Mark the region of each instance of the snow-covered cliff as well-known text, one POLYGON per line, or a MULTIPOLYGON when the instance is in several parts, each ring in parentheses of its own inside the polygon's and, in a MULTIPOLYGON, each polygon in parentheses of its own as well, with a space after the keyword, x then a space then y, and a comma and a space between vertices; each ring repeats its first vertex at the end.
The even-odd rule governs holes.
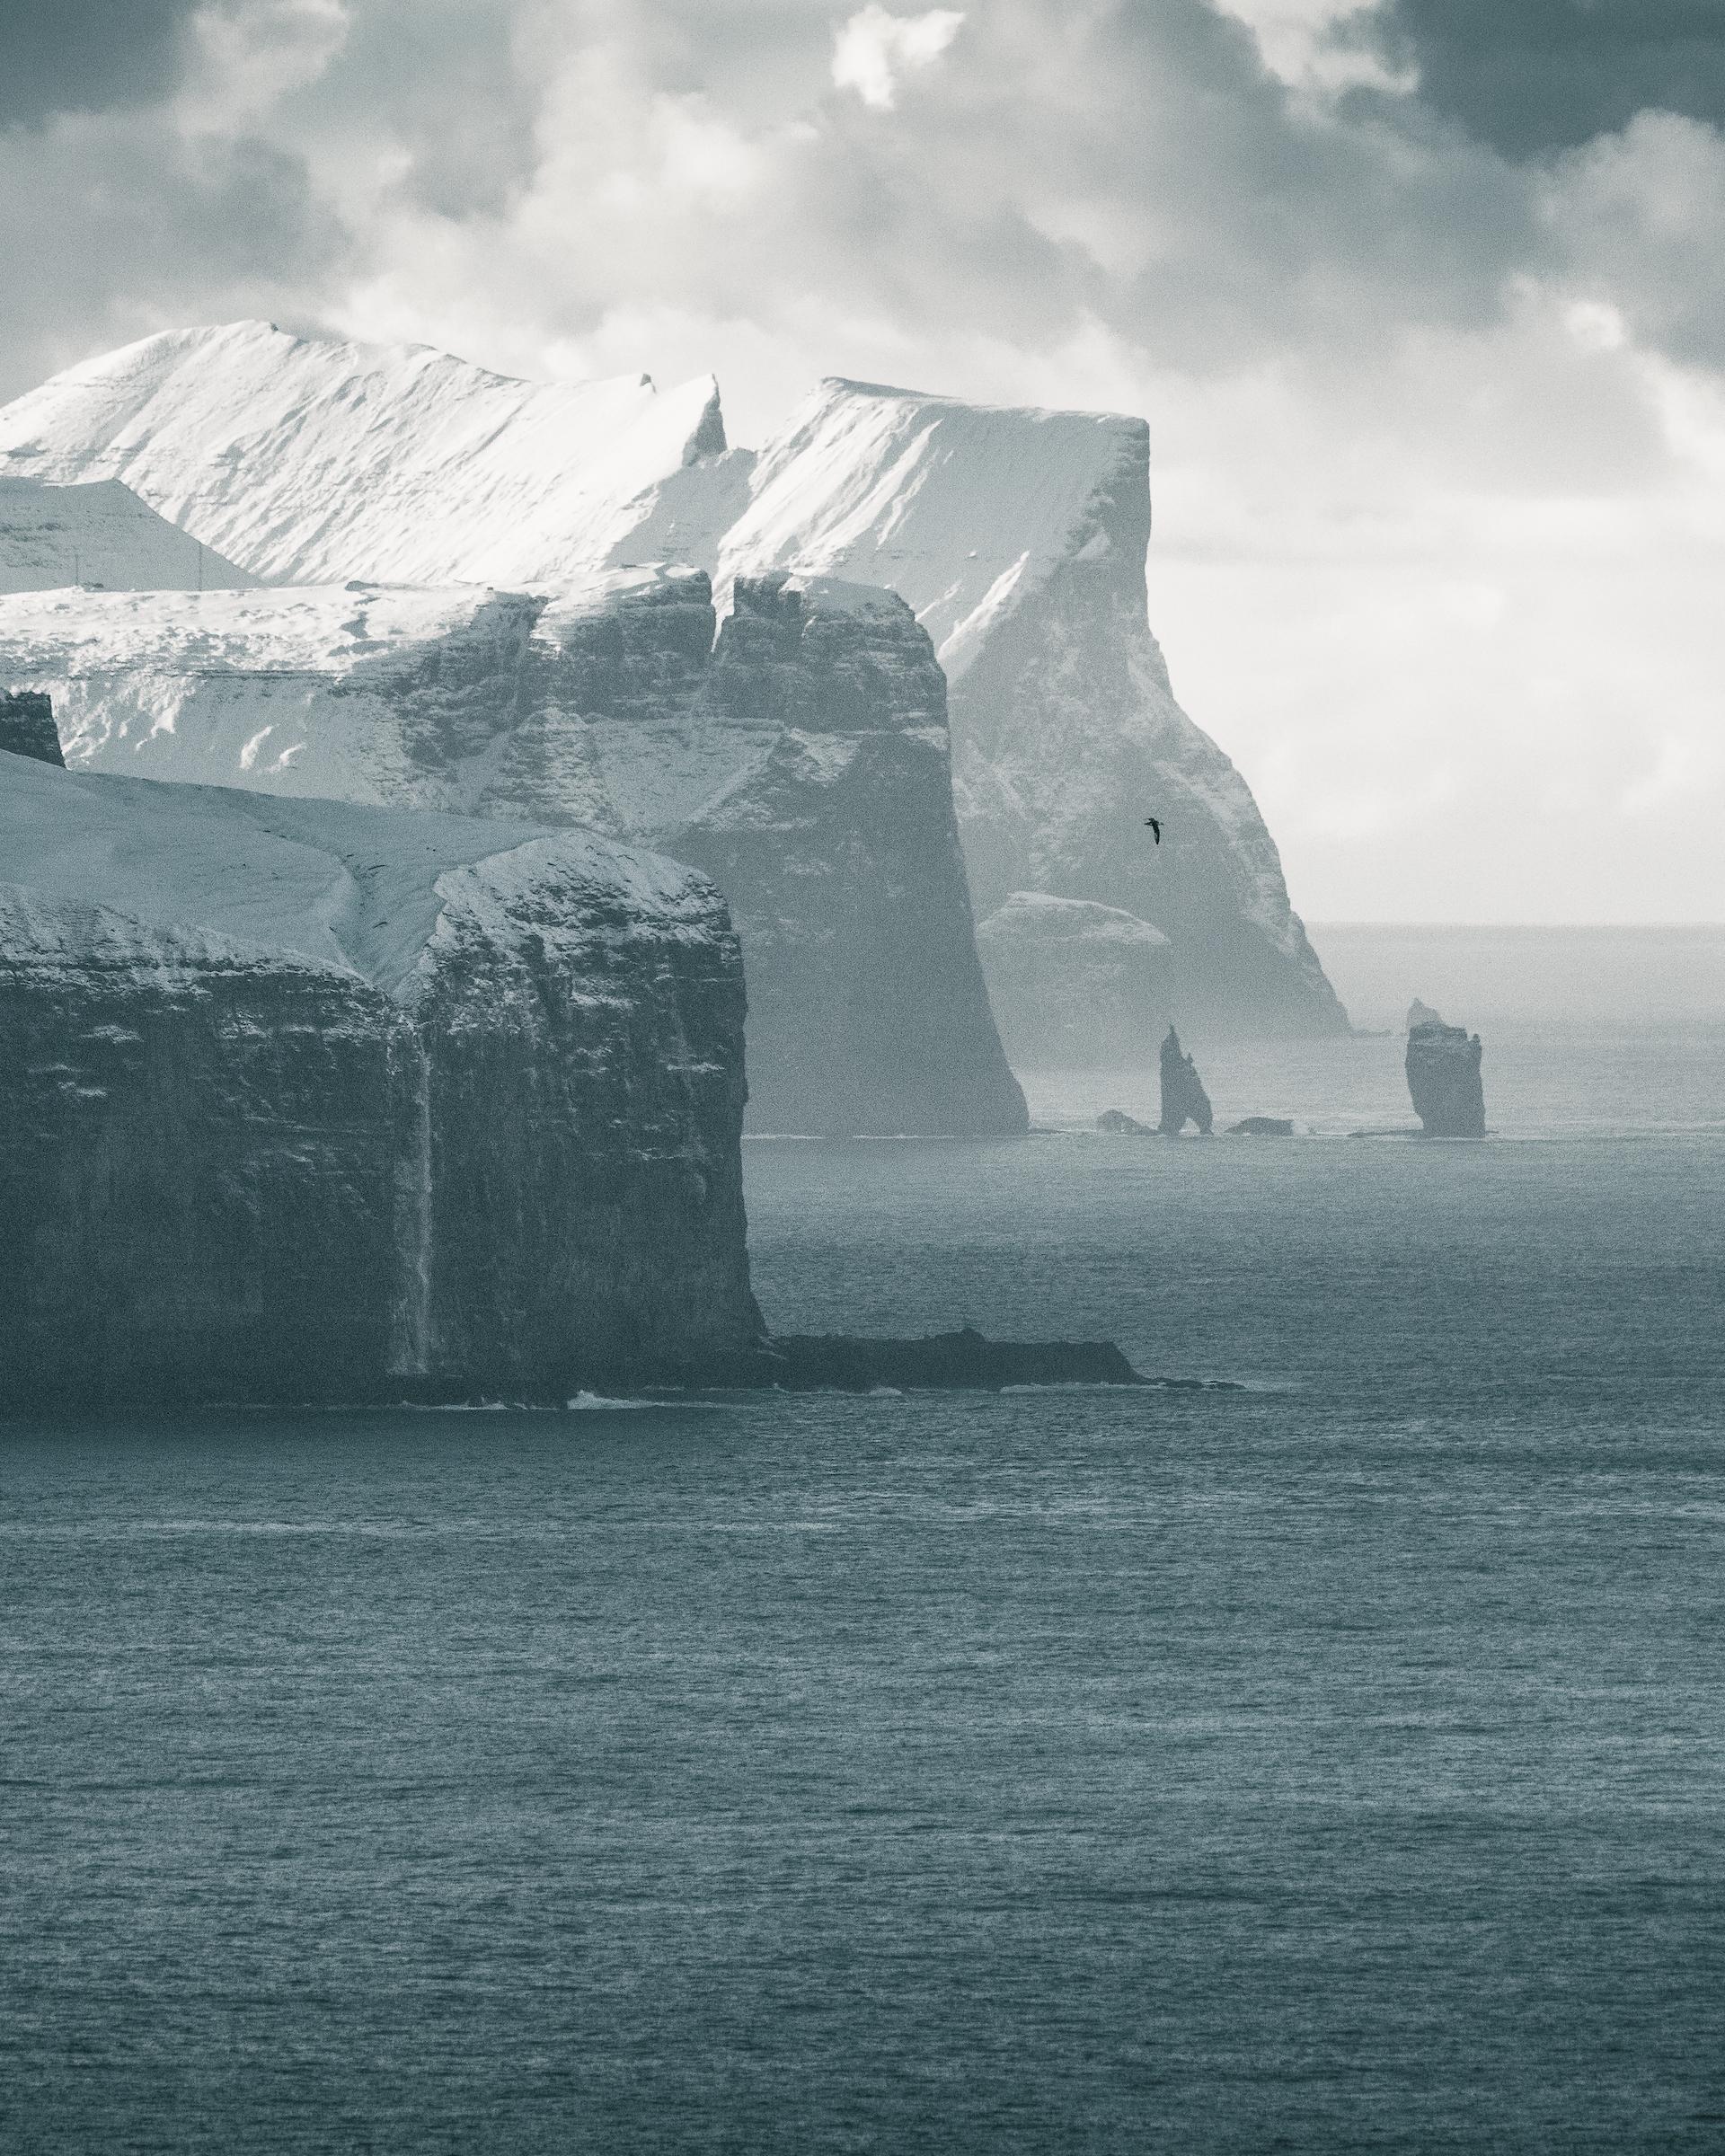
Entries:
POLYGON ((686 868, 586 834, 81 774, 0 755, 0 1383, 9 1400, 557 1394, 744 1348, 760 1330, 748 1281, 740 1171, 743 991, 739 950, 717 893, 686 868))
MULTIPOLYGON (((1339 1032, 1347 1021, 1288 900, 1277 849, 1238 771, 1178 707, 1147 619, 1145 559, 1150 531, 1147 429, 1139 420, 1087 413, 986 408, 871 384, 830 380, 794 415, 753 469, 749 503, 721 546, 718 580, 775 567, 885 583, 903 595, 929 632, 949 679, 958 815, 990 981, 1002 1004, 1023 1013, 1046 959, 1046 918, 1013 897, 1034 892, 1112 907, 1162 932, 1169 948, 1147 976, 1141 962, 1152 946, 1124 955, 1116 996, 1097 1010, 1097 1048, 1109 1055, 1123 1005, 1159 980, 1164 1012, 1208 1033, 1339 1032), (1144 825, 1150 814, 1163 824, 1160 846, 1144 825)), ((1043 1039, 1016 1026, 1019 1053, 1063 1061, 1073 1052, 1063 1013, 1052 1009, 1043 1039)))
POLYGON ((314 583, 366 577, 407 583, 556 583, 606 562, 652 503, 656 488, 686 464, 725 449, 715 382, 704 376, 661 395, 645 376, 548 386, 500 376, 426 346, 367 346, 288 333, 252 321, 164 333, 82 363, 0 410, 0 473, 46 482, 119 479, 172 523, 269 582, 314 583))
MULTIPOLYGON (((0 411, 0 470, 58 480, 121 478, 161 513, 267 579, 493 584, 553 595, 545 618, 618 612, 640 632, 675 631, 676 596, 634 614, 637 563, 686 563, 712 572, 725 613, 737 579, 781 571, 892 588, 927 630, 949 681, 956 813, 990 982, 1027 1061, 1071 1058, 1070 1015, 1046 1003, 1048 918, 1013 895, 1041 895, 1110 908, 1159 932, 1166 945, 1117 939, 1114 972, 1101 971, 1087 1052, 1104 1060, 1151 1041, 1169 1016, 1208 1034, 1335 1031, 1347 1022, 1288 900, 1278 853, 1240 773, 1177 706, 1147 617, 1144 564, 1150 522, 1147 429, 1130 417, 983 407, 867 384, 827 382, 757 458, 726 447, 715 387, 707 377, 661 396, 643 379, 546 387, 509 381, 426 348, 356 346, 245 323, 156 337, 71 370, 0 411), (1144 826, 1152 813, 1164 825, 1160 848, 1144 826)), ((519 748, 521 770, 573 753, 579 737, 560 719, 519 748)), ((725 755, 665 734, 678 770, 718 773, 725 755)), ((686 655, 675 638, 664 662, 673 674, 686 655)))
POLYGON ((981 973, 951 802, 942 673, 907 605, 887 593, 827 580, 745 579, 720 637, 703 572, 602 571, 555 600, 477 589, 281 588, 236 594, 44 594, 0 598, 0 677, 49 693, 73 767, 316 797, 575 825, 653 844, 708 871, 730 900, 748 965, 751 1118, 756 1128, 834 1133, 1012 1131, 1025 1127, 1025 1108, 998 1042, 981 973))

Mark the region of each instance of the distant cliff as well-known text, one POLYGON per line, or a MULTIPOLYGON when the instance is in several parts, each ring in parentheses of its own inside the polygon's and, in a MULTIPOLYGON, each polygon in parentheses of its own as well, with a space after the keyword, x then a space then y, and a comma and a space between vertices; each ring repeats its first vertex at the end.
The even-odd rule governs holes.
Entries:
POLYGON ((13 1405, 128 1398, 553 1397, 747 1349, 761 1330, 748 1285, 740 1169, 743 991, 739 950, 717 893, 686 869, 585 835, 72 773, 0 755, 0 1388, 13 1405))
POLYGON ((777 566, 889 584, 916 609, 950 681, 956 805, 991 988, 1026 1061, 1071 1059, 1070 998, 1048 983, 1048 914, 1023 902, 1025 893, 1106 908, 1155 932, 1131 950, 1116 936, 1108 989, 1094 1004, 1090 1061, 1111 1060, 1146 994, 1162 1025, 1176 1009, 1213 1036, 1341 1033, 1348 1021, 1289 903, 1278 853, 1243 776, 1177 705, 1147 617, 1145 561, 1150 534, 1149 436, 1143 420, 1113 415, 982 407, 889 387, 836 380, 825 383, 766 447, 750 477, 748 503, 721 541, 718 579, 777 566), (1159 846, 1144 823, 1154 813, 1163 826, 1159 846))
POLYGON ((1026 1127, 1023 1100, 1000 1047, 979 965, 951 799, 942 678, 925 634, 901 599, 876 589, 782 574, 740 581, 717 642, 711 587, 703 572, 611 571, 555 598, 461 588, 296 588, 222 594, 87 595, 75 609, 30 596, 0 600, 0 674, 52 692, 73 767, 593 828, 660 849, 706 870, 730 900, 748 968, 751 1121, 756 1128, 839 1134, 1010 1132, 1026 1127))

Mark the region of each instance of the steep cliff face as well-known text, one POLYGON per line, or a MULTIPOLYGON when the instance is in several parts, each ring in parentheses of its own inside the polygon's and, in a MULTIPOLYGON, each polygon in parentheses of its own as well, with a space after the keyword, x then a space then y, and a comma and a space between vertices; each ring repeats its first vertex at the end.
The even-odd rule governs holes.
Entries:
MULTIPOLYGON (((1141 421, 1091 414, 992 410, 873 385, 831 381, 794 417, 753 472, 750 504, 722 543, 719 579, 777 565, 890 584, 916 609, 950 679, 957 812, 978 915, 988 920, 1021 891, 1105 906, 1149 924, 1168 939, 1162 1019, 1175 1007, 1214 1035, 1344 1031, 1347 1021, 1288 903, 1278 853, 1241 774, 1178 707, 1147 620, 1144 563, 1149 534, 1148 436, 1141 421), (1163 844, 1152 844, 1146 815, 1162 818, 1163 844)), ((1036 1003, 1039 950, 1003 933, 984 945, 991 988, 1015 1014, 1036 1003)), ((1068 1051, 1068 1024, 1057 1003, 1039 1041, 1018 1018, 1014 1034, 1030 1060, 1057 1060, 1068 1051)), ((1099 1039, 1118 1031, 1120 1012, 1098 1012, 1099 1039)))
MULTIPOLYGON (((387 999, 341 968, 186 928, 155 924, 9 880, 0 881, 0 1396, 8 1410, 141 1401, 363 1399, 376 1397, 395 1358, 395 1162, 410 1135, 396 1126, 411 1028, 387 999)), ((13 773, 0 767, 0 818, 9 841, 13 773)))
POLYGON ((999 1046, 979 968, 952 808, 942 674, 909 608, 890 595, 825 580, 746 580, 717 642, 711 588, 703 572, 606 571, 554 599, 470 589, 293 588, 219 595, 52 595, 0 599, 0 673, 51 691, 74 767, 588 827, 657 846, 708 871, 731 903, 748 965, 754 1127, 809 1132, 1011 1131, 1025 1127, 1025 1107, 999 1046))
POLYGON ((461 1396, 474 1392, 547 1397, 745 1348, 760 1330, 748 1280, 740 1171, 743 995, 739 955, 717 893, 685 868, 581 834, 82 775, 0 756, 0 1181, 8 1224, 0 1294, 25 1320, 0 1339, 0 1381, 10 1398, 461 1396))
POLYGON ((49 697, 43 693, 25 692, 0 692, 0 750, 65 768, 65 761, 49 697))
POLYGON ((1013 1133, 1028 1127, 1025 1103, 999 1042, 982 976, 951 801, 943 679, 924 634, 901 599, 869 588, 780 576, 739 580, 705 693, 715 723, 726 712, 772 715, 775 735, 663 843, 710 874, 730 899, 749 968, 756 1127, 809 1132, 1013 1133))

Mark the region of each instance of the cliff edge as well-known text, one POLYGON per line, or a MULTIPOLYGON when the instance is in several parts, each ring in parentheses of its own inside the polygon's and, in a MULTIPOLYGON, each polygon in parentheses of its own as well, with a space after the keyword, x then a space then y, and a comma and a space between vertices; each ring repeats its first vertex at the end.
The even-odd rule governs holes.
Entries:
POLYGON ((740 1169, 743 993, 739 954, 721 898, 693 871, 589 835, 87 775, 0 755, 0 1377, 9 1402, 560 1395, 748 1348, 761 1331, 748 1283, 740 1169))

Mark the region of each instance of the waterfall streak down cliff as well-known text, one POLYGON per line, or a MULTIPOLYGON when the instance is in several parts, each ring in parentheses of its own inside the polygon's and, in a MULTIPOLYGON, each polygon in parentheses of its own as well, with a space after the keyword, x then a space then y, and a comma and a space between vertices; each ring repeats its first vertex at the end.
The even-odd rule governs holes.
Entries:
POLYGON ((409 1386, 431 1396, 557 1397, 748 1348, 761 1330, 748 1282, 740 1166, 743 993, 739 952, 719 894, 690 870, 588 834, 71 773, 0 755, 0 1381, 9 1400, 370 1398, 409 1386))

